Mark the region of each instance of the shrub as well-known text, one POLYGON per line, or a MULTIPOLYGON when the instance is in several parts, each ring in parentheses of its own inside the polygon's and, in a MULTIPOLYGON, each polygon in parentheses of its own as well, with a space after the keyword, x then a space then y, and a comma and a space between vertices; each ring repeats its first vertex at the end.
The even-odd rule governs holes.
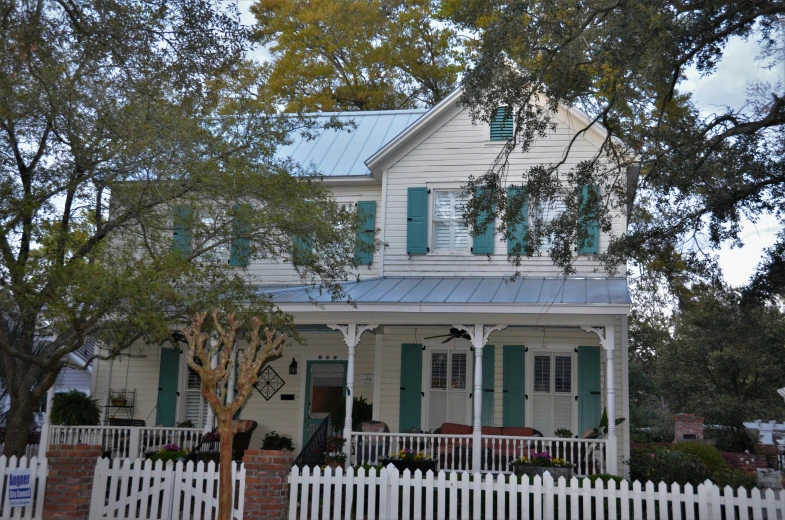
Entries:
POLYGON ((294 444, 290 435, 280 434, 274 431, 272 431, 266 434, 262 442, 262 449, 267 450, 281 450, 294 451, 294 444))
POLYGON ((97 400, 90 397, 83 392, 78 390, 72 390, 70 391, 56 394, 53 401, 51 413, 51 423, 57 425, 75 426, 84 425, 98 425, 100 421, 100 408, 97 400))
POLYGON ((730 469, 729 463, 714 446, 704 443, 689 441, 675 443, 670 447, 671 451, 675 451, 683 453, 687 453, 695 456, 701 460, 712 473, 728 469, 730 469))
POLYGON ((753 451, 756 445, 757 439, 745 428, 728 427, 720 426, 721 427, 704 428, 704 437, 715 441, 717 449, 722 452, 729 452, 742 453, 746 451, 753 451))
POLYGON ((655 483, 664 482, 668 484, 676 482, 682 485, 689 483, 697 485, 709 478, 711 473, 704 463, 696 455, 669 450, 662 448, 649 449, 645 448, 640 448, 632 451, 629 462, 631 479, 643 483, 650 480, 655 483))
POLYGON ((602 480, 607 488, 607 483, 611 480, 615 481, 617 485, 617 490, 621 482, 625 480, 624 478, 616 475, 610 474, 595 474, 588 477, 593 487, 596 480, 602 480))

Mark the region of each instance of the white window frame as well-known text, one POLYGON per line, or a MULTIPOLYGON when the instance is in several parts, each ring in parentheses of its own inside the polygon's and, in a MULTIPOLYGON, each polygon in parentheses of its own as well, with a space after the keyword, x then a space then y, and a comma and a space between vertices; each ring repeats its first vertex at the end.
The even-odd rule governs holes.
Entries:
MULTIPOLYGON (((474 367, 469 342, 465 340, 454 340, 446 344, 438 343, 426 344, 423 354, 422 388, 425 393, 425 402, 421 412, 421 422, 424 431, 432 431, 439 428, 441 424, 436 425, 430 424, 431 386, 431 360, 432 352, 448 351, 447 380, 447 389, 444 391, 448 393, 447 409, 449 410, 453 393, 465 393, 465 424, 472 425, 472 400, 469 396, 473 391, 473 377, 474 367), (451 380, 451 361, 453 352, 466 353, 466 389, 453 391, 449 388, 451 380)), ((442 392, 442 390, 433 390, 437 392, 442 392)))
MULTIPOLYGON (((575 436, 578 422, 577 416, 578 412, 575 399, 578 391, 577 368, 577 355, 574 350, 574 346, 569 349, 555 348, 532 352, 530 358, 526 360, 527 366, 527 378, 530 382, 525 385, 532 398, 527 405, 527 423, 536 428, 534 421, 535 401, 539 397, 549 397, 551 402, 549 407, 551 411, 549 419, 551 437, 555 430, 554 418, 555 419, 553 400, 556 395, 568 399, 570 403, 570 430, 575 436), (548 392, 535 391, 535 360, 537 356, 550 357, 550 386, 548 392), (555 392, 555 385, 556 357, 570 357, 570 392, 555 392)), ((545 435, 548 432, 541 432, 545 435)))
MULTIPOLYGON (((447 219, 438 219, 436 215, 437 207, 436 202, 437 196, 437 192, 449 192, 462 193, 461 187, 442 186, 440 187, 430 187, 431 194, 430 201, 429 223, 430 233, 430 252, 435 254, 450 255, 466 255, 470 253, 472 245, 472 237, 467 226, 466 241, 466 247, 459 249, 436 249, 436 232, 437 224, 445 222, 459 224, 464 226, 463 217, 447 219)), ((451 241, 454 245, 454 237, 451 237, 451 241)), ((451 230, 451 236, 455 232, 451 230)))

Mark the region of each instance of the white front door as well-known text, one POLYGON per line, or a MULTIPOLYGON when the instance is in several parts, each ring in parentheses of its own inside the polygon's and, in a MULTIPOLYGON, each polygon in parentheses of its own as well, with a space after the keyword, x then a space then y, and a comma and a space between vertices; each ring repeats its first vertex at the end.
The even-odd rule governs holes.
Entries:
POLYGON ((447 422, 463 424, 470 424, 469 405, 470 379, 471 367, 468 347, 440 347, 429 347, 426 351, 425 375, 426 403, 424 431, 432 431, 447 422))
POLYGON ((573 355, 569 353, 535 353, 533 363, 533 427, 547 437, 552 437, 557 430, 562 429, 572 430, 573 386, 573 355))

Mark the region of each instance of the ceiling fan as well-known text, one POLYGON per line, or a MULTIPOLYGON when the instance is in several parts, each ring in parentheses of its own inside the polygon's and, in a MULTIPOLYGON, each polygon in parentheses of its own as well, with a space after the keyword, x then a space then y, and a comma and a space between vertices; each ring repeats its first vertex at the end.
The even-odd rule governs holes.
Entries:
POLYGON ((448 342, 454 339, 465 339, 470 340, 471 338, 469 334, 463 330, 452 327, 449 331, 449 334, 426 337, 423 339, 431 339, 444 337, 448 338, 441 342, 443 344, 448 342))

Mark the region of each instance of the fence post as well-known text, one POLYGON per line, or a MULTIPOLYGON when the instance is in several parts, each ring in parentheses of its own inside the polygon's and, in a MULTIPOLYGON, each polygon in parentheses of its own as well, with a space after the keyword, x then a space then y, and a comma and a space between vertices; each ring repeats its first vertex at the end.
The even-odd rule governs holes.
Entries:
POLYGON ((97 459, 102 455, 102 446, 74 445, 58 445, 53 447, 47 452, 48 468, 44 505, 44 519, 88 520, 90 511, 93 482, 97 459))
POLYGON ((289 510, 289 477, 291 473, 294 456, 292 451, 268 450, 246 450, 243 459, 243 463, 245 471, 245 490, 243 512, 244 520, 286 520, 289 510))

